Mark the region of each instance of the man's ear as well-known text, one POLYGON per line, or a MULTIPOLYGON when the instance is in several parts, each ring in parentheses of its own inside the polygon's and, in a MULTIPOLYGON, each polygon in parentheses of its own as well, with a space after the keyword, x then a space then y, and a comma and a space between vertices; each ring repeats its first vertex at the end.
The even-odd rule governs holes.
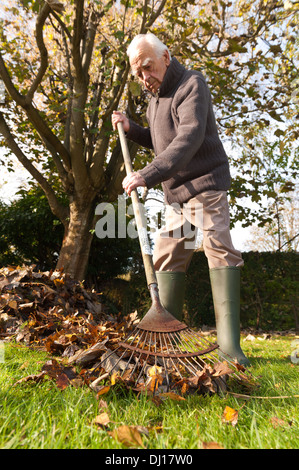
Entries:
POLYGON ((163 55, 165 59, 165 63, 167 67, 169 66, 170 62, 170 56, 168 50, 165 50, 163 54, 163 55))

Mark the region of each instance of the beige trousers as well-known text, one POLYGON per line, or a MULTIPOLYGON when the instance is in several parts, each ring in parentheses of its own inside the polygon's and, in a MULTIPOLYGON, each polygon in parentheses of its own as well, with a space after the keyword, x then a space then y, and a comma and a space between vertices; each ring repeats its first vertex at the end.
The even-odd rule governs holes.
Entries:
POLYGON ((195 241, 198 229, 203 232, 203 249, 208 261, 209 269, 224 266, 243 266, 243 260, 240 252, 234 248, 231 238, 230 231, 230 222, 228 202, 226 191, 208 191, 198 195, 190 200, 182 206, 175 204, 166 206, 166 212, 165 214, 166 224, 158 233, 155 242, 153 257, 154 266, 156 271, 175 271, 186 272, 191 261, 195 246, 195 241))

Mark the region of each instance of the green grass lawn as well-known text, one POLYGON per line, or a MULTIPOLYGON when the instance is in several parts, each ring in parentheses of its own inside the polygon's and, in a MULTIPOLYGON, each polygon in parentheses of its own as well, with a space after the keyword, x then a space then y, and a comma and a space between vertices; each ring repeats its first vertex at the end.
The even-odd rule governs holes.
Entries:
POLYGON ((109 392, 99 397, 87 386, 77 388, 70 386, 62 391, 56 386, 55 382, 48 378, 39 383, 30 382, 14 385, 16 381, 31 374, 39 373, 42 366, 49 358, 46 353, 32 350, 19 344, 5 343, 5 357, 0 366, 0 448, 5 449, 125 449, 129 446, 150 449, 201 449, 207 447, 220 447, 226 449, 299 449, 299 365, 292 364, 289 357, 292 351, 291 343, 295 338, 290 336, 273 336, 268 340, 256 339, 251 342, 243 342, 243 349, 252 361, 252 373, 259 378, 259 388, 252 393, 260 398, 249 398, 227 394, 223 396, 186 396, 185 400, 177 401, 169 398, 157 403, 147 396, 135 394, 116 385, 111 387, 109 392), (139 426, 137 441, 122 442, 116 432, 122 426, 139 426), (227 406, 236 411, 238 417, 234 423, 223 418, 224 411, 227 406), (96 418, 104 414, 108 418, 104 425, 95 424, 96 418))

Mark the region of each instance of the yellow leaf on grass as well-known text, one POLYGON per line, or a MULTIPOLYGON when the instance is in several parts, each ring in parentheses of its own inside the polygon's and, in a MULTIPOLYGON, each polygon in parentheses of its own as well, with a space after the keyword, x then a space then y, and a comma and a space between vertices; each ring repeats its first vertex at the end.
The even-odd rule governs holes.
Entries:
POLYGON ((123 444, 127 447, 144 447, 142 440, 141 435, 137 427, 138 426, 135 426, 121 425, 110 433, 109 433, 113 438, 117 440, 123 444))
POLYGON ((102 427, 104 427, 108 425, 110 421, 110 420, 109 416, 107 412, 104 412, 100 414, 94 419, 94 423, 102 427))
POLYGON ((111 377, 111 385, 115 385, 117 376, 118 376, 118 372, 114 372, 111 377))
POLYGON ((234 426, 237 424, 238 420, 238 411, 228 406, 226 406, 223 413, 222 420, 222 421, 226 423, 230 423, 234 426))
POLYGON ((173 400, 180 401, 185 401, 186 399, 179 395, 173 392, 166 392, 159 395, 161 397, 165 397, 169 398, 173 400))

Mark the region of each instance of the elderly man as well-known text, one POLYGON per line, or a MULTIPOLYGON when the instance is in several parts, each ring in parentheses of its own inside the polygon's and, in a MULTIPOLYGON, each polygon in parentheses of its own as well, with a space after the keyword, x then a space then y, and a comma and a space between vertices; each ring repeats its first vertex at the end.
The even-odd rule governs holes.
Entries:
POLYGON ((145 147, 154 149, 155 158, 140 171, 131 173, 123 180, 123 187, 129 195, 134 188, 141 186, 152 188, 162 182, 166 205, 166 226, 158 233, 155 243, 153 258, 161 300, 164 307, 180 320, 184 299, 185 274, 194 250, 194 244, 190 243, 194 238, 198 227, 203 231, 203 248, 208 261, 216 322, 218 344, 223 352, 235 358, 243 365, 250 365, 240 346, 240 269, 243 264, 241 253, 234 248, 231 239, 229 225, 229 211, 226 192, 230 186, 230 177, 228 159, 218 135, 210 94, 205 80, 201 72, 188 70, 170 55, 168 48, 154 34, 137 35, 130 45, 127 52, 133 73, 150 93, 151 97, 147 111, 149 127, 145 128, 128 119, 123 113, 113 112, 112 123, 115 129, 118 122, 122 122, 128 139, 132 140, 145 147))

